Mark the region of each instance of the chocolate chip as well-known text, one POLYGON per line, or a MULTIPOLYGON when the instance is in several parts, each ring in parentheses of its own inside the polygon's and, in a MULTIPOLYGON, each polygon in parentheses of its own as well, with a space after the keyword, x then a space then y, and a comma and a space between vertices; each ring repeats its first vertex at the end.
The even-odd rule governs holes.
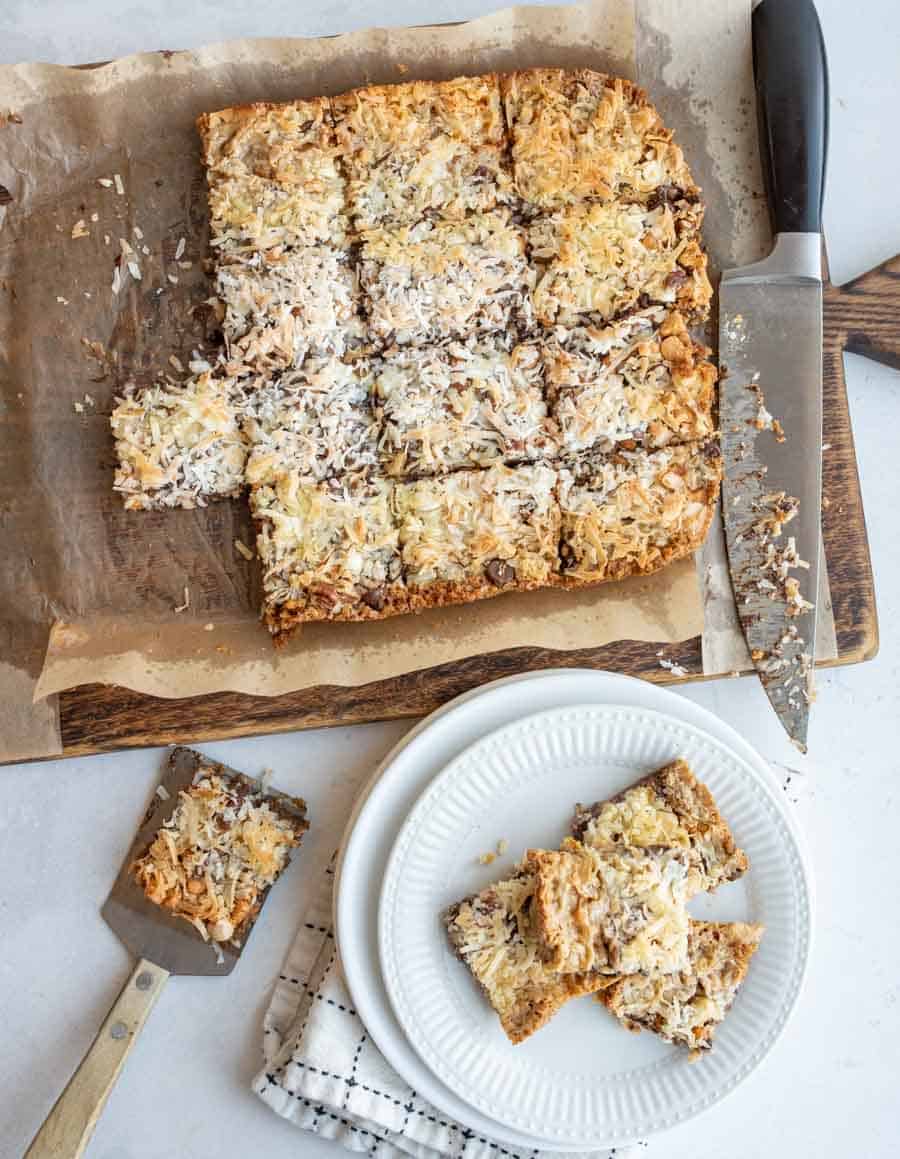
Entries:
POLYGON ((382 611, 385 603, 385 590, 383 586, 369 589, 362 595, 362 602, 376 612, 382 611))
POLYGON ((494 584, 499 587, 505 586, 515 581, 516 575, 514 568, 504 561, 497 559, 493 559, 485 565, 485 573, 488 579, 494 584))
POLYGON ((684 197, 684 191, 682 188, 672 184, 662 184, 648 197, 647 207, 649 211, 658 208, 661 204, 672 203, 684 197))
POLYGON ((641 293, 638 299, 638 307, 641 309, 647 309, 652 303, 649 295, 645 293, 641 293))
POLYGON ((669 274, 664 282, 667 287, 672 287, 684 284, 688 281, 688 275, 683 269, 679 268, 669 274))
POLYGON ((9 204, 13 201, 13 197, 9 190, 4 186, 0 184, 0 205, 5 205, 9 204))
POLYGON ((485 166, 481 165, 474 170, 474 176, 479 177, 486 178, 491 176, 491 170, 485 166))

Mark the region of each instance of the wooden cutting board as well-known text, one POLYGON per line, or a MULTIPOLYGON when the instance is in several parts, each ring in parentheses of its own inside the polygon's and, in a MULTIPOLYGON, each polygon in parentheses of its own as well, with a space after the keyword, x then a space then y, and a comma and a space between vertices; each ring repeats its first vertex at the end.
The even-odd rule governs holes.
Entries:
MULTIPOLYGON (((662 683, 682 683, 703 678, 699 636, 677 645, 667 645, 664 655, 685 669, 687 676, 675 678, 659 665, 659 644, 623 640, 600 648, 568 652, 526 648, 487 654, 355 688, 320 686, 268 699, 230 692, 177 700, 159 699, 116 686, 86 685, 59 695, 59 713, 63 756, 174 742, 186 743, 279 731, 422 715, 470 688, 512 674, 560 666, 606 669, 662 683)), ((851 351, 900 369, 900 255, 840 288, 827 283, 825 292, 824 384, 823 533, 833 604, 838 649, 837 665, 872 659, 878 649, 878 634, 873 579, 843 368, 843 352, 851 351)))

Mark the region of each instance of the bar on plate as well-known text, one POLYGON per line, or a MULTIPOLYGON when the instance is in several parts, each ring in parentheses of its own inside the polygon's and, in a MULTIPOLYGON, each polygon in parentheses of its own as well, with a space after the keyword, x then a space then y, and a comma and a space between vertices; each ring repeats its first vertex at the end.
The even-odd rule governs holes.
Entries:
POLYGON ((750 865, 745 852, 739 848, 708 787, 696 777, 685 760, 678 758, 609 799, 576 807, 571 827, 573 836, 585 846, 603 852, 629 847, 654 850, 671 849, 683 851, 689 860, 688 895, 713 891, 722 883, 736 880, 750 865))
POLYGON ((381 425, 379 455, 387 474, 403 478, 447 473, 465 467, 486 467, 498 461, 513 462, 554 456, 557 445, 554 426, 548 418, 543 394, 541 350, 536 343, 520 343, 498 334, 428 346, 399 347, 385 355, 378 370, 375 387, 381 425))
POLYGON ((527 590, 548 585, 557 572, 560 519, 556 491, 557 471, 541 463, 517 467, 495 466, 485 470, 468 471, 396 485, 396 507, 404 572, 411 610, 488 598, 508 590, 527 590))
POLYGON ((712 1048, 715 1031, 729 1010, 748 971, 751 959, 758 948, 765 928, 761 925, 745 923, 713 923, 691 920, 688 942, 689 965, 685 970, 663 975, 632 974, 617 978, 608 986, 597 992, 596 997, 630 1031, 650 1030, 666 1041, 688 1048, 692 1060, 712 1048))
POLYGON ((468 969, 498 1015, 503 1029, 513 1043, 520 1043, 545 1024, 569 999, 596 991, 610 980, 599 973, 558 974, 548 970, 534 928, 534 876, 527 858, 515 874, 450 907, 444 915, 444 922, 452 948, 468 969))
POLYGON ((687 967, 688 917, 686 907, 689 861, 682 850, 651 851, 625 848, 597 850, 567 838, 559 851, 533 851, 527 856, 535 875, 534 928, 549 969, 563 974, 596 971, 606 974, 667 973, 687 967))

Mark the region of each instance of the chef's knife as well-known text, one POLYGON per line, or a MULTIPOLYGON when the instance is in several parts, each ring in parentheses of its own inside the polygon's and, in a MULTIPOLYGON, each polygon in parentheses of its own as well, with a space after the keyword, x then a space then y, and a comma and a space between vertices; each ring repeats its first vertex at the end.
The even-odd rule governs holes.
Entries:
MULTIPOLYGON (((247 943, 247 937, 257 917, 242 926, 240 942, 228 941, 215 946, 205 941, 192 925, 149 900, 133 878, 130 864, 141 855, 176 808, 179 792, 190 785, 199 771, 213 769, 230 780, 258 792, 258 785, 242 774, 207 759, 187 748, 175 747, 168 758, 166 772, 130 848, 103 909, 103 917, 138 961, 79 1067, 26 1152, 25 1159, 76 1159, 83 1154, 107 1099, 148 1016, 170 975, 183 974, 224 976, 230 973, 247 943)), ((268 789, 265 796, 277 800, 279 810, 297 818, 298 824, 305 828, 305 806, 302 801, 268 789)))
POLYGON ((827 67, 821 30, 812 0, 763 0, 752 14, 753 51, 762 163, 776 236, 772 252, 763 261, 723 273, 719 298, 720 420, 724 464, 723 515, 731 576, 739 615, 751 656, 768 696, 789 736, 803 752, 806 748, 815 643, 820 537, 822 425, 822 328, 821 211, 827 143, 827 67))

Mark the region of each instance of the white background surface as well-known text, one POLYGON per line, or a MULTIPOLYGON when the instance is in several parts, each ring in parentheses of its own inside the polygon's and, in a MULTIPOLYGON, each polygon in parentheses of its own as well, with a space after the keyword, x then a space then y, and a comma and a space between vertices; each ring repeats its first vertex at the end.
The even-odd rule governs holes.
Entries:
MULTIPOLYGON (((900 545, 896 475, 900 449, 900 374, 850 356, 847 374, 879 600, 882 652, 872 664, 823 674, 811 731, 811 757, 803 761, 785 740, 753 680, 725 681, 684 692, 734 724, 768 757, 802 767, 810 788, 803 814, 815 864, 818 909, 816 939, 809 981, 790 1029, 763 1067, 721 1106, 652 1144, 651 1154, 673 1159, 755 1159, 759 1156, 880 1159, 900 1154, 900 922, 896 855, 900 825, 900 545)), ((162 754, 153 750, 0 770, 0 1156, 18 1157, 83 1054, 130 969, 129 959, 98 913, 158 774, 162 754)), ((304 868, 319 862, 338 835, 356 784, 408 726, 400 722, 208 745, 205 751, 251 773, 269 765, 279 786, 308 797, 314 826, 287 880, 275 891, 237 972, 226 980, 177 979, 166 989, 117 1087, 90 1147, 88 1159, 227 1159, 239 1156, 339 1158, 335 1145, 312 1140, 276 1118, 246 1088, 260 1061, 260 1023, 270 986, 306 905, 304 868)), ((489 0, 354 0, 269 0, 264 6, 235 1, 5 0, 0 5, 0 62, 34 59, 64 63, 99 60, 151 48, 180 48, 240 36, 319 35, 382 23, 404 24, 465 18, 502 6, 489 0)), ((893 0, 818 0, 832 69, 832 120, 826 219, 833 277, 844 281, 900 251, 900 153, 896 113, 900 98, 900 9, 893 0)))

